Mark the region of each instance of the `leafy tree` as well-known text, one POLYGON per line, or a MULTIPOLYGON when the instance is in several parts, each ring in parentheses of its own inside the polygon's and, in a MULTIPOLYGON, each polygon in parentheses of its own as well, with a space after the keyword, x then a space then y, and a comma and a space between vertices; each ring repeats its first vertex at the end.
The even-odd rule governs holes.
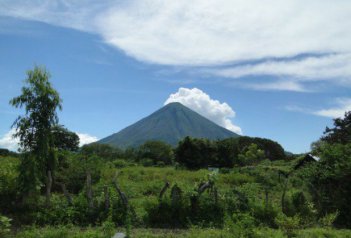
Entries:
POLYGON ((310 168, 310 174, 309 178, 310 184, 310 190, 317 208, 321 216, 339 211, 339 215, 336 220, 337 224, 351 228, 351 222, 349 218, 351 217, 351 206, 349 199, 351 196, 351 143, 345 145, 339 144, 323 144, 323 146, 319 148, 320 161, 310 168))
POLYGON ((176 161, 190 169, 197 169, 215 165, 216 157, 216 145, 212 142, 206 139, 201 139, 186 137, 181 141, 179 142, 178 146, 175 151, 175 157, 176 161))
POLYGON ((123 152, 121 149, 114 147, 111 146, 107 144, 91 143, 93 144, 83 145, 80 151, 85 154, 88 155, 96 155, 105 159, 112 160, 114 159, 123 157, 123 152))
POLYGON ((320 157, 320 161, 313 166, 308 170, 309 174, 310 190, 317 208, 321 216, 327 215, 332 213, 339 212, 337 217, 335 223, 342 226, 351 227, 351 223, 349 218, 351 215, 351 206, 348 200, 351 195, 351 127, 351 111, 345 113, 344 118, 338 118, 334 119, 334 128, 328 128, 327 126, 321 139, 311 144, 312 153, 320 157))
POLYGON ((168 144, 161 141, 148 141, 139 147, 139 157, 142 158, 147 158, 153 160, 154 164, 159 163, 157 162, 162 162, 167 165, 169 165, 173 163, 173 151, 172 147, 168 144))
POLYGON ((239 152, 238 143, 238 139, 236 138, 231 138, 222 140, 216 142, 217 148, 217 166, 220 167, 226 167, 230 168, 234 166, 234 165, 238 165, 238 156, 239 152))
POLYGON ((38 187, 37 181, 46 182, 46 187, 47 203, 49 205, 52 182, 52 173, 54 170, 56 161, 54 147, 54 141, 51 129, 58 123, 58 118, 56 110, 62 108, 60 98, 58 92, 54 89, 49 81, 50 75, 48 71, 44 68, 36 66, 33 70, 29 70, 25 82, 26 85, 22 88, 20 96, 13 98, 9 103, 16 108, 25 108, 25 115, 19 116, 15 121, 13 125, 17 129, 14 136, 19 138, 21 149, 27 156, 23 156, 20 171, 20 179, 22 182, 22 191, 26 190, 27 185, 33 189, 38 187))
POLYGON ((257 145, 255 144, 251 144, 243 152, 238 155, 238 159, 241 165, 250 165, 252 164, 263 160, 265 156, 265 154, 263 150, 259 149, 257 145))
POLYGON ((246 148, 252 144, 256 144, 262 151, 263 149, 266 158, 272 161, 285 159, 286 157, 283 147, 278 143, 274 141, 268 139, 262 138, 252 137, 242 136, 238 138, 238 143, 239 151, 241 151, 246 148))
POLYGON ((0 156, 5 156, 18 157, 18 154, 14 152, 10 151, 7 149, 0 148, 0 156))
POLYGON ((77 134, 68 130, 61 125, 54 125, 51 130, 53 138, 54 147, 60 150, 77 151, 79 147, 79 138, 77 134))
POLYGON ((334 123, 334 127, 332 128, 326 127, 324 134, 321 138, 322 141, 329 143, 337 143, 344 144, 351 143, 351 111, 347 111, 349 112, 345 112, 344 118, 339 118, 333 119, 334 123))

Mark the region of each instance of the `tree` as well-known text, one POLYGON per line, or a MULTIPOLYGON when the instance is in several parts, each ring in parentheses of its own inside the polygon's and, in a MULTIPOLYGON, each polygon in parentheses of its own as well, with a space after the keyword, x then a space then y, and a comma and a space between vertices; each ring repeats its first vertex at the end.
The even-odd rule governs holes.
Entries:
POLYGON ((347 111, 349 112, 345 112, 344 118, 339 118, 333 119, 334 123, 334 127, 332 128, 326 127, 324 134, 321 138, 322 141, 329 143, 335 143, 346 144, 351 142, 351 111, 347 111))
POLYGON ((338 118, 334 119, 334 127, 330 128, 326 127, 324 134, 319 141, 313 143, 311 146, 313 153, 320 157, 320 160, 308 170, 309 174, 310 190, 317 208, 321 215, 326 215, 335 212, 339 212, 339 215, 336 220, 336 224, 350 228, 351 226, 351 222, 349 218, 351 215, 351 206, 349 202, 349 198, 351 195, 351 117, 351 111, 345 113, 344 118, 338 118))
MULTIPOLYGON (((33 70, 28 71, 24 86, 21 91, 21 95, 10 100, 10 104, 16 108, 20 108, 24 107, 25 111, 25 115, 19 116, 15 121, 13 125, 17 129, 14 136, 19 138, 21 150, 26 155, 22 158, 20 178, 22 185, 26 186, 36 181, 46 182, 46 197, 47 205, 49 205, 51 192, 52 180, 52 173, 54 169, 56 161, 54 147, 54 141, 52 131, 53 126, 57 125, 58 121, 58 117, 56 111, 58 109, 62 109, 61 102, 58 92, 54 89, 49 81, 50 75, 48 71, 44 68, 35 66, 33 70)), ((31 188, 37 188, 39 184, 32 184, 31 188)))
POLYGON ((186 137, 181 141, 179 142, 178 146, 175 151, 175 157, 176 161, 190 169, 198 169, 203 168, 209 166, 215 166, 217 156, 216 155, 217 151, 215 143, 212 142, 206 139, 202 139, 186 137))
POLYGON ((216 141, 217 151, 217 159, 216 163, 217 163, 216 167, 224 167, 231 168, 235 165, 238 165, 238 153, 239 155, 238 139, 236 138, 229 138, 222 140, 216 141))
POLYGON ((351 226, 351 206, 349 199, 351 196, 351 143, 345 145, 336 143, 337 144, 324 144, 319 149, 319 153, 320 161, 312 166, 309 172, 310 190, 317 208, 321 216, 339 211, 339 215, 336 220, 336 224, 350 228, 351 226))
POLYGON ((173 163, 173 151, 172 147, 168 144, 161 141, 148 141, 139 147, 139 156, 141 159, 145 158, 153 160, 154 164, 156 164, 160 162, 164 163, 165 165, 169 165, 173 163))
POLYGON ((52 132, 54 146, 59 150, 76 151, 78 150, 79 146, 79 138, 77 134, 68 130, 61 125, 54 125, 51 130, 51 134, 52 132))
POLYGON ((274 141, 267 139, 263 138, 253 137, 242 136, 236 139, 238 139, 239 152, 246 148, 252 144, 256 144, 259 148, 263 150, 266 158, 272 161, 286 159, 286 156, 283 147, 278 143, 274 141))
POLYGON ((85 145, 81 147, 80 152, 89 156, 96 155, 105 159, 106 160, 112 160, 123 157, 123 152, 121 149, 114 147, 111 146, 107 144, 92 143, 92 144, 85 145))
POLYGON ((247 147, 244 151, 244 152, 239 154, 238 157, 239 163, 241 163, 241 165, 250 165, 252 164, 263 160, 265 156, 265 154, 263 150, 259 149, 257 145, 253 143, 247 147))

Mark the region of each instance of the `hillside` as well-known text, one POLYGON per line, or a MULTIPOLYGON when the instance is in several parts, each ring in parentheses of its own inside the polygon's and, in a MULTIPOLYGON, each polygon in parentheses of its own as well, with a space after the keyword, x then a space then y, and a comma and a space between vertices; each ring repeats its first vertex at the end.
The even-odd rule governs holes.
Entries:
POLYGON ((179 103, 170 103, 148 116, 128 127, 97 142, 98 143, 107 144, 123 148, 137 146, 148 140, 160 140, 175 146, 177 142, 187 136, 190 136, 196 138, 206 138, 212 140, 223 139, 233 137, 238 137, 238 135, 218 125, 179 103))

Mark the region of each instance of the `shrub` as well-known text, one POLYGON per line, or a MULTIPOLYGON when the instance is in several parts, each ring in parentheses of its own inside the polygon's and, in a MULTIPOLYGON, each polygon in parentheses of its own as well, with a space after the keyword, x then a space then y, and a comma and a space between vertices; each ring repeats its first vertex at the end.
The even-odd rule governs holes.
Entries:
POLYGON ((9 235, 11 226, 11 219, 7 217, 3 216, 0 213, 0 237, 7 237, 9 235))
POLYGON ((275 221, 279 228, 285 232, 289 237, 293 235, 296 230, 301 226, 299 226, 300 222, 300 218, 297 216, 289 217, 282 213, 281 213, 276 217, 275 221))

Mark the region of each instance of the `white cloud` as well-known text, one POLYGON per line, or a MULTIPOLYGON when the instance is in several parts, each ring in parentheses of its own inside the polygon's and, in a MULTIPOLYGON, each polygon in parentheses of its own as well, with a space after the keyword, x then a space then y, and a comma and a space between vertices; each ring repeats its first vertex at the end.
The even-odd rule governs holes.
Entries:
POLYGON ((284 79, 272 84, 266 84, 264 83, 257 85, 257 89, 270 89, 279 90, 302 91, 307 91, 303 85, 305 83, 309 83, 313 81, 332 81, 339 84, 347 86, 351 86, 351 54, 330 54, 332 55, 307 57, 301 59, 281 61, 275 60, 265 61, 261 63, 253 64, 248 64, 207 71, 213 74, 225 77, 236 78, 253 75, 273 75, 285 78, 284 79))
POLYGON ((252 83, 248 83, 243 85, 243 87, 263 91, 267 91, 271 90, 278 91, 288 91, 303 92, 307 92, 308 90, 303 86, 300 83, 292 81, 286 80, 281 80, 279 81, 278 81, 270 83, 255 83, 257 84, 252 83))
POLYGON ((18 142, 19 144, 19 140, 17 138, 13 138, 13 134, 17 131, 15 130, 17 129, 13 128, 12 129, 1 137, 0 138, 0 148, 4 148, 13 151, 17 151, 17 150, 19 147, 18 142))
MULTIPOLYGON (((17 138, 13 138, 13 134, 16 132, 15 128, 13 128, 1 137, 0 138, 0 148, 5 148, 13 151, 17 151, 19 147, 18 142, 19 144, 19 139, 17 138)), ((79 137, 80 141, 79 146, 81 146, 87 144, 92 143, 98 140, 98 138, 85 133, 76 133, 79 137)))
POLYGON ((217 100, 211 99, 209 95, 197 88, 190 89, 188 88, 181 88, 175 93, 170 95, 168 99, 164 103, 165 105, 172 102, 179 102, 212 121, 225 128, 239 134, 242 134, 241 128, 233 124, 230 118, 234 118, 235 114, 234 110, 225 102, 222 103, 217 100))
POLYGON ((287 105, 286 110, 290 111, 299 112, 321 116, 331 118, 340 118, 344 117, 345 112, 350 111, 351 111, 351 98, 337 98, 334 102, 334 106, 332 107, 316 110, 295 106, 288 106, 287 105))
POLYGON ((324 109, 318 110, 313 112, 313 114, 326 117, 335 118, 344 117, 345 112, 347 111, 351 111, 351 98, 341 98, 336 100, 336 106, 331 108, 324 109))
MULTIPOLYGON (((217 75, 234 78, 249 75, 267 75, 284 76, 288 82, 277 85, 264 85, 265 90, 284 90, 305 91, 305 81, 329 79, 328 83, 340 83, 351 86, 351 35, 350 26, 351 2, 347 0, 283 0, 215 0, 193 0, 190 4, 188 0, 166 1, 155 0, 105 1, 81 0, 35 0, 31 1, 19 0, 2 0, 0 4, 0 15, 18 17, 76 29, 100 35, 105 42, 121 50, 130 56, 141 61, 165 65, 206 66, 222 65, 247 61, 263 60, 262 63, 228 68, 214 71, 217 75), (329 55, 321 57, 305 57, 299 60, 264 60, 268 58, 288 58, 307 53, 329 55), (297 79, 300 83, 291 82, 297 79)), ((261 89, 256 85, 249 87, 255 89, 261 89)))
POLYGON ((89 135, 90 134, 82 133, 76 133, 79 137, 80 141, 79 146, 83 146, 83 145, 92 143, 97 141, 98 139, 97 137, 89 135))

